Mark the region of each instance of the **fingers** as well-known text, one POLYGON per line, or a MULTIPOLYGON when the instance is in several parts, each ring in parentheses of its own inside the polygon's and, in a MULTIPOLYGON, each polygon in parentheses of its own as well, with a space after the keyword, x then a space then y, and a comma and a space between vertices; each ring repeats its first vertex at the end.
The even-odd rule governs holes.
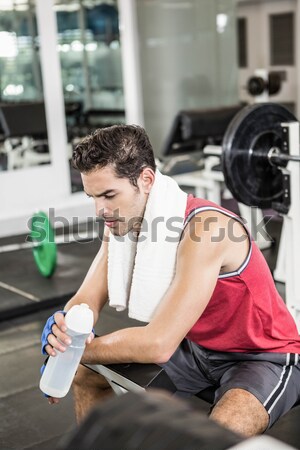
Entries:
POLYGON ((51 404, 57 404, 59 403, 59 399, 57 398, 50 397, 48 398, 48 402, 51 406, 51 404))
POLYGON ((93 340, 95 337, 94 333, 92 331, 86 340, 86 344, 90 344, 93 340))
POLYGON ((59 313, 55 313, 54 318, 55 322, 60 329, 64 332, 68 331, 67 330, 67 327, 65 322, 65 318, 63 314, 58 312, 59 313))
POLYGON ((66 350, 67 346, 71 344, 71 339, 65 332, 67 329, 65 321, 64 315, 60 313, 56 313, 54 317, 56 323, 54 323, 51 329, 52 333, 49 334, 47 338, 48 343, 49 344, 45 346, 45 350, 49 355, 54 356, 56 355, 56 350, 63 352, 66 350))
POLYGON ((48 344, 49 345, 46 345, 44 349, 45 349, 46 353, 51 356, 56 356, 56 353, 52 346, 48 344))
MULTIPOLYGON (((70 337, 70 336, 63 332, 61 330, 58 326, 59 325, 54 324, 52 327, 52 335, 49 336, 54 336, 59 342, 60 345, 66 346, 70 345, 72 341, 70 337)), ((52 345, 51 343, 48 338, 49 343, 52 345)))
MULTIPOLYGON (((48 335, 48 342, 52 348, 52 352, 56 350, 63 352, 66 350, 67 346, 71 344, 71 340, 69 336, 60 332, 56 326, 53 326, 53 334, 48 335), (59 339, 58 335, 61 336, 59 339)), ((46 346, 46 352, 48 348, 48 346, 46 346)))

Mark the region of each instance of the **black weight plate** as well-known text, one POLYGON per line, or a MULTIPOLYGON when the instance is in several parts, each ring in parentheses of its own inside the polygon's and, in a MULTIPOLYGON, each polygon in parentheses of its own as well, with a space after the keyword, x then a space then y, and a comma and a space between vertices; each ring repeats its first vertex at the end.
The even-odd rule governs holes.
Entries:
POLYGON ((280 202, 283 195, 283 178, 281 170, 276 166, 270 164, 267 158, 267 154, 272 147, 277 147, 284 153, 281 123, 297 121, 293 114, 279 104, 271 103, 249 105, 244 108, 235 116, 229 125, 224 136, 222 147, 223 149, 221 161, 225 182, 227 186, 236 200, 247 205, 262 208, 272 208, 274 202, 280 202))

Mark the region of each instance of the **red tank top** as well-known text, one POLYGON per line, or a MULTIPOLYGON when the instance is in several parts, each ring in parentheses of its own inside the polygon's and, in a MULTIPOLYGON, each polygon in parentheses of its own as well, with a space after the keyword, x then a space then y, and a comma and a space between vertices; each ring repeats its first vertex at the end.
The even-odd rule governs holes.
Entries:
MULTIPOLYGON (((212 296, 205 310, 189 332, 186 337, 192 341, 208 349, 226 352, 263 352, 300 353, 300 338, 294 320, 276 289, 271 273, 263 255, 254 241, 250 241, 250 248, 247 258, 239 269, 230 273, 220 274, 212 296)), ((207 210, 217 211, 234 218, 242 222, 240 218, 231 212, 209 201, 196 198, 190 195, 188 199, 185 217, 186 225, 194 215, 207 210)))

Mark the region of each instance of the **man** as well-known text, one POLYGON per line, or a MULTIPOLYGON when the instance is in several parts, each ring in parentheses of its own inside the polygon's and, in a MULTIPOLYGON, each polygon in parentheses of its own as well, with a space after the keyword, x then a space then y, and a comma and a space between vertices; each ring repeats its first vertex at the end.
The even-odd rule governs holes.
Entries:
MULTIPOLYGON (((222 425, 247 437, 262 433, 291 408, 300 398, 300 366, 298 362, 300 339, 293 319, 277 292, 269 270, 263 256, 251 238, 241 219, 230 212, 208 201, 185 195, 171 178, 162 176, 156 168, 152 147, 144 130, 137 126, 121 126, 100 129, 83 140, 73 152, 73 165, 80 171, 85 193, 94 199, 97 215, 105 220, 104 240, 99 251, 76 295, 66 304, 64 312, 76 303, 87 302, 93 310, 96 323, 108 298, 118 309, 128 306, 130 315, 146 322, 146 326, 127 328, 91 340, 84 353, 81 363, 98 364, 130 362, 161 364, 178 388, 178 395, 192 395, 210 386, 216 387, 215 398, 210 417, 222 425), (155 240, 152 233, 150 243, 143 244, 145 217, 148 221, 148 231, 153 223, 161 225, 155 240), (169 217, 157 218, 157 213, 163 211, 174 214, 178 224, 177 231, 178 239, 169 239, 168 232, 175 229, 173 221, 170 227, 169 217), (133 254, 124 262, 129 250, 133 254)), ((77 417, 79 421, 99 399, 110 394, 110 389, 105 379, 81 365, 74 380, 74 396, 77 417)), ((43 345, 46 353, 55 356, 56 350, 64 351, 69 343, 63 313, 59 312, 54 315, 52 329, 43 345)), ((58 399, 50 399, 50 403, 56 403, 58 399)))

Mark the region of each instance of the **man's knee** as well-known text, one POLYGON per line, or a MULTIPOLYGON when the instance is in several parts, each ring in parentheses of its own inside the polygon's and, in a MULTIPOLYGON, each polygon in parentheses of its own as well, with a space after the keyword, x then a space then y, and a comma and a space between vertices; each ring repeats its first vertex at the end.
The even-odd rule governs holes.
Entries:
POLYGON ((269 420, 269 416, 266 410, 259 400, 254 395, 247 391, 242 389, 231 389, 224 394, 212 410, 210 417, 221 425, 247 437, 253 436, 264 432, 268 426, 269 420))
POLYGON ((110 386, 106 379, 101 375, 82 365, 79 365, 78 369, 73 381, 73 388, 94 389, 101 389, 105 390, 110 388, 110 386))
POLYGON ((74 401, 76 418, 78 423, 80 423, 97 403, 111 396, 113 392, 107 380, 101 375, 81 365, 79 365, 78 371, 74 378, 73 385, 73 397, 74 401))

